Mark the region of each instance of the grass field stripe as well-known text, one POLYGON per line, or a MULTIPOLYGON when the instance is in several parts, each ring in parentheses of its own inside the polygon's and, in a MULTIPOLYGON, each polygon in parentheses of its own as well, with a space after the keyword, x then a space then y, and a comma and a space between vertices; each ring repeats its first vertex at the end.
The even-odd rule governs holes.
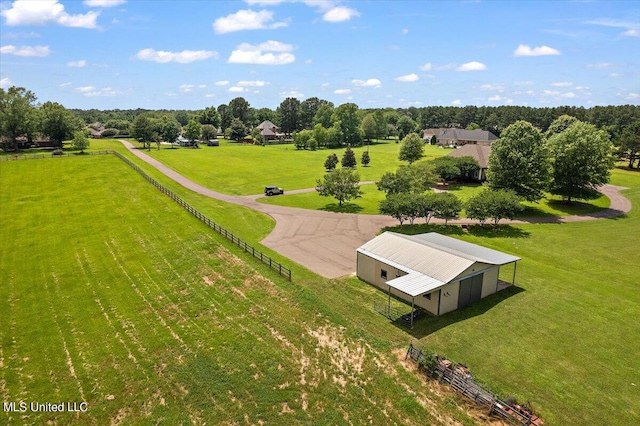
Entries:
POLYGON ((126 270, 123 266, 120 260, 116 255, 112 247, 109 242, 105 241, 105 243, 114 261, 118 267, 127 278, 131 287, 134 291, 144 302, 158 320, 160 324, 166 328, 174 339, 179 342, 185 351, 192 353, 192 350, 159 313, 147 298, 142 293, 126 270))
MULTIPOLYGON (((57 312, 53 304, 53 300, 49 284, 47 279, 43 279, 45 290, 47 296, 48 302, 54 324, 60 338, 62 344, 62 348, 65 355, 66 365, 71 376, 75 381, 77 390, 82 401, 86 401, 85 393, 82 385, 76 374, 75 367, 71 354, 68 349, 68 345, 61 328, 57 312)), ((54 271, 50 273, 54 280, 56 279, 54 271)))

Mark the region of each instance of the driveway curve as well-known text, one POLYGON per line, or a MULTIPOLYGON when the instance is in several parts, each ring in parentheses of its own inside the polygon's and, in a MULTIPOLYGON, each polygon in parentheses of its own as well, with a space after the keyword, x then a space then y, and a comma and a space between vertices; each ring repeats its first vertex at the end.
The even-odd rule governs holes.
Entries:
MULTIPOLYGON (((256 210, 271 216, 276 222, 274 229, 261 243, 297 263, 326 278, 336 278, 354 273, 356 261, 356 248, 373 238, 383 227, 398 225, 397 220, 386 216, 328 212, 265 204, 256 200, 264 195, 236 196, 219 193, 194 182, 141 151, 125 140, 119 141, 134 155, 186 188, 205 196, 256 210)), ((545 223, 572 222, 617 217, 630 211, 632 207, 630 201, 619 193, 624 187, 604 185, 600 191, 611 200, 610 207, 590 215, 576 216, 533 218, 509 221, 505 219, 504 224, 545 223)), ((472 224, 478 222, 470 219, 449 220, 450 224, 472 224)), ((287 194, 314 191, 311 188, 287 192, 287 194)), ((444 220, 432 219, 432 223, 444 223, 444 220)))

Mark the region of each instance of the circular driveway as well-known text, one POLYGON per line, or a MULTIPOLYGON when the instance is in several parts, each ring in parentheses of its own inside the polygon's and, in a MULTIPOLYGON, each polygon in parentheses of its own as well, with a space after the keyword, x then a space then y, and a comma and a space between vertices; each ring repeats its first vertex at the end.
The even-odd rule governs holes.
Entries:
MULTIPOLYGON (((272 232, 260 243, 326 278, 336 278, 354 273, 356 265, 356 249, 374 237, 384 227, 397 225, 398 221, 388 216, 325 212, 260 203, 256 200, 264 195, 235 196, 219 193, 192 181, 141 151, 127 141, 120 140, 132 154, 154 167, 162 173, 188 189, 212 198, 254 209, 270 216, 275 220, 276 224, 272 232)), ((600 191, 611 200, 610 207, 590 215, 536 218, 509 221, 504 219, 505 224, 572 222, 616 217, 631 211, 631 202, 618 192, 626 188, 605 184, 600 191)), ((449 220, 449 224, 471 224, 479 222, 469 219, 449 220)), ((306 189, 286 192, 289 194, 315 190, 306 189)), ((444 223, 444 220, 432 219, 430 223, 444 223)))

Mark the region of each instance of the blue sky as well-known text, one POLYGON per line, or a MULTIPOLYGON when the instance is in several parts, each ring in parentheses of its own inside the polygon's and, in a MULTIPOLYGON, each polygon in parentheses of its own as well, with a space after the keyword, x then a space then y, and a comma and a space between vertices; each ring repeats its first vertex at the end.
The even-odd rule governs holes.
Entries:
POLYGON ((288 96, 302 100, 315 96, 338 104, 353 102, 364 108, 442 105, 524 105, 536 107, 567 105, 582 106, 640 104, 640 1, 379 1, 295 0, 193 1, 87 0, 83 1, 19 0, 0 3, 0 87, 23 86, 37 94, 39 101, 56 101, 69 108, 126 109, 200 109, 225 103, 241 95, 255 108, 275 108, 288 96))

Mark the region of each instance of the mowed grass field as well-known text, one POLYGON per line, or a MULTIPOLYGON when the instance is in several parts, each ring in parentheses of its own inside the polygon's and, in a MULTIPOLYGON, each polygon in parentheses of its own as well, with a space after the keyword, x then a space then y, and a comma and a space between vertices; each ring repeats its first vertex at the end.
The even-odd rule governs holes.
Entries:
MULTIPOLYGON (((87 403, 87 413, 1 412, 1 424, 408 424, 472 424, 451 397, 441 396, 397 362, 399 356, 390 342, 396 328, 368 309, 347 319, 343 313, 359 307, 343 307, 344 297, 334 305, 312 285, 285 281, 247 258, 161 193, 113 155, 0 162, 2 242, 0 253, 0 394, 3 402, 87 403), (366 329, 380 329, 383 336, 374 336, 351 323, 368 319, 366 329)), ((367 288, 354 290, 370 298, 375 292, 367 288)), ((345 293, 333 283, 327 293, 345 293)))
MULTIPOLYGON (((440 318, 422 319, 413 331, 391 323, 371 310, 373 301, 386 301, 385 295, 352 277, 326 281, 294 265, 294 284, 280 280, 227 247, 235 262, 219 261, 221 242, 135 174, 112 158, 104 170, 95 164, 42 170, 38 164, 66 161, 82 163, 91 158, 0 163, 2 198, 3 241, 0 312, 2 316, 2 398, 38 398, 65 391, 65 398, 78 398, 77 382, 85 389, 102 379, 112 387, 91 393, 99 422, 121 418, 126 423, 153 420, 188 422, 194 412, 210 423, 270 422, 356 424, 374 419, 372 423, 430 424, 452 420, 470 424, 454 397, 436 397, 434 389, 403 369, 394 354, 402 354, 410 339, 470 366, 476 378, 498 392, 532 402, 549 424, 635 424, 640 417, 640 342, 640 293, 637 289, 640 180, 638 173, 616 170, 611 183, 632 188, 624 193, 634 203, 634 210, 625 218, 568 224, 519 226, 511 231, 471 235, 455 232, 457 237, 520 256, 517 273, 517 287, 440 318), (348 362, 330 356, 341 351, 324 347, 313 334, 324 324, 334 328, 347 353, 357 353, 363 345, 366 360, 363 375, 373 377, 369 387, 341 385, 340 373, 348 362), (327 372, 320 376, 335 385, 303 388, 302 375, 310 383, 303 361, 295 362, 294 350, 265 326, 269 326, 308 356, 314 352, 327 372), (163 324, 160 318, 190 347, 199 348, 190 359, 210 357, 206 364, 216 369, 213 373, 197 363, 188 363, 190 382, 175 371, 185 364, 175 360, 157 376, 141 371, 188 352, 163 324), (103 306, 113 307, 123 321, 113 332, 93 295, 79 297, 81 287, 101 289, 97 298, 103 306), (264 367, 276 361, 286 370, 284 377, 254 379, 255 369, 243 375, 246 365, 264 367), (59 377, 57 386, 40 377, 37 388, 34 378, 44 365, 42 347, 55 354, 57 362, 44 370, 59 377), (91 247, 88 264, 102 264, 89 279, 79 264, 76 247, 91 247), (110 374, 78 372, 100 357, 97 353, 110 356, 110 374), (287 300, 271 300, 261 284, 247 289, 247 276, 270 282, 287 300), (129 374, 141 396, 116 400, 116 391, 129 387, 129 374), (146 349, 129 350, 141 366, 136 367, 125 347, 136 348, 129 339, 134 327, 145 331, 134 335, 146 349), (203 314, 209 291, 217 301, 214 320, 203 314), (56 287, 51 270, 58 278, 63 269, 75 287, 56 287), (209 286, 203 276, 215 276, 220 273, 228 286, 209 286), (62 325, 57 338, 39 336, 51 332, 52 316, 62 325), (266 306, 265 317, 247 313, 247 306, 266 306), (100 321, 93 334, 74 325, 100 321), (216 387, 200 376, 223 377, 224 386, 216 387), (154 310, 139 296, 124 271, 135 282, 154 310), (316 392, 315 412, 309 399, 304 410, 303 391, 307 397, 316 392), (163 399, 153 405, 151 395, 160 388, 163 399), (74 245, 67 236, 83 235, 82 244, 74 245), (5 182, 23 191, 7 195, 5 182), (38 209, 22 209, 31 196, 38 209), (191 282, 199 296, 183 294, 191 282), (116 194, 118 201, 98 209, 103 202, 116 194), (64 175, 64 189, 50 178, 64 175), (52 181, 33 190, 32 181, 52 181), (245 403, 237 394, 241 390, 252 402, 245 403), (239 390, 232 396, 222 397, 226 389, 239 390), (62 209, 64 220, 51 213, 62 209), (120 212, 117 220, 112 220, 111 211, 120 212), (42 238, 60 232, 61 238, 42 238), (190 393, 174 391, 183 385, 190 393), (209 387, 216 389, 212 403, 209 387), (118 245, 106 244, 115 236, 118 245), (376 359, 391 368, 380 368, 376 359), (276 383, 290 383, 281 390, 276 383), (151 413, 139 408, 153 406, 151 413), (50 233, 29 234, 42 229, 50 233), (267 410, 268 418, 256 413, 267 410), (199 315, 188 320, 191 311, 199 315)), ((156 174, 157 178, 204 212, 256 244, 273 224, 263 216, 194 195, 156 174)), ((38 415, 29 417, 28 423, 69 417, 38 415)), ((79 416, 73 419, 88 423, 97 417, 79 416)), ((110 141, 100 141, 94 148, 109 146, 110 141)), ((436 226, 428 230, 452 232, 436 226)))
MULTIPOLYGON (((315 187, 316 181, 325 175, 324 162, 329 154, 336 153, 340 160, 345 149, 296 150, 294 145, 272 145, 266 147, 234 143, 223 139, 219 147, 203 146, 199 149, 185 148, 172 148, 164 144, 159 151, 154 148, 148 154, 196 182, 220 192, 233 195, 249 195, 262 193, 266 185, 276 185, 285 189, 285 195, 261 199, 264 203, 318 210, 367 214, 379 214, 379 204, 386 196, 373 184, 362 185, 363 197, 351 201, 340 207, 334 198, 319 196, 316 192, 288 195, 287 191, 315 187)), ((398 161, 399 143, 382 140, 367 146, 353 148, 359 165, 356 169, 362 182, 376 182, 385 172, 393 172, 401 165, 407 163, 398 161), (359 163, 364 150, 370 150, 371 165, 363 168, 359 163)), ((549 195, 538 203, 526 203, 526 209, 520 216, 525 217, 556 216, 592 213, 609 206, 609 198, 603 197, 587 202, 564 203, 560 197, 549 195)), ((482 190, 482 185, 449 185, 445 187, 464 202, 482 190)), ((451 150, 425 144, 425 155, 421 162, 426 162, 440 156, 448 154, 451 150)))

